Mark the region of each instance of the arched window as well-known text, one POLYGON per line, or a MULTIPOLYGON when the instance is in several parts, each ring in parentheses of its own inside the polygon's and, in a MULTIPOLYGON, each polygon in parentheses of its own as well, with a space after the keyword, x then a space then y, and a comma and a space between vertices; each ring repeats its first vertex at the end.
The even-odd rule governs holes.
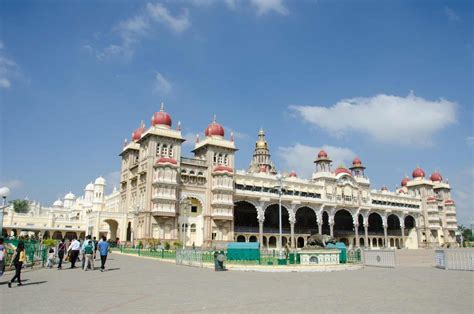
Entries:
POLYGON ((224 155, 224 163, 227 167, 228 163, 228 155, 226 155, 228 154, 224 155))
POLYGON ((169 150, 169 157, 172 158, 173 156, 173 145, 170 145, 169 150))
POLYGON ((196 224, 191 224, 190 228, 190 232, 192 233, 196 233, 196 224))
POLYGON ((161 156, 161 145, 158 144, 156 148, 156 156, 161 156))
POLYGON ((214 153, 213 160, 214 164, 218 163, 217 162, 217 154, 214 153))
POLYGON ((166 144, 162 146, 161 155, 163 157, 167 157, 168 155, 168 148, 166 144))
POLYGON ((220 153, 218 156, 218 163, 219 165, 223 164, 223 157, 220 153))

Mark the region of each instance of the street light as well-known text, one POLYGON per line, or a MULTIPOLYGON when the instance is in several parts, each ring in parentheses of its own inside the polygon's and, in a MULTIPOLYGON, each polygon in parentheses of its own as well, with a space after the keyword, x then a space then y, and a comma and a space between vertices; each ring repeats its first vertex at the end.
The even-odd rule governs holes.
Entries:
POLYGON ((179 220, 181 232, 182 235, 181 238, 183 242, 182 245, 184 249, 186 246, 186 228, 188 207, 191 206, 191 202, 188 197, 183 197, 180 201, 179 203, 180 207, 180 218, 179 220))
POLYGON ((0 210, 0 237, 2 236, 3 232, 3 223, 4 209, 7 207, 6 202, 7 197, 10 195, 10 189, 7 187, 3 187, 1 188, 0 189, 0 196, 3 200, 2 206, 0 210))
POLYGON ((276 177, 278 184, 278 185, 274 187, 277 189, 279 197, 279 239, 278 243, 279 249, 279 259, 282 260, 283 258, 282 238, 282 210, 281 199, 282 195, 283 183, 282 182, 284 177, 279 173, 276 176, 276 177))

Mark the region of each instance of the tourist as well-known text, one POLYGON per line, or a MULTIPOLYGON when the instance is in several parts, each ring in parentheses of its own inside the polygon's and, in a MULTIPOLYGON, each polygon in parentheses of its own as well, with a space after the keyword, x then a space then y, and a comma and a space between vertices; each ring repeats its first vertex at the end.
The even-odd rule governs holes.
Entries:
POLYGON ((98 243, 99 253, 100 251, 101 263, 101 271, 104 271, 105 267, 106 260, 110 245, 109 244, 106 240, 106 236, 102 236, 102 240, 98 243))
POLYGON ((86 240, 87 242, 86 246, 84 248, 84 256, 85 262, 83 267, 84 271, 87 271, 87 267, 88 269, 90 267, 93 271, 94 269, 94 263, 93 258, 94 248, 92 240, 86 240))
POLYGON ((74 238, 71 243, 68 249, 68 252, 71 252, 71 264, 70 268, 75 268, 75 264, 78 258, 79 254, 80 246, 80 242, 75 238, 74 238))
POLYGON ((82 241, 81 248, 81 253, 82 263, 82 267, 80 268, 84 268, 85 262, 86 264, 85 257, 85 248, 88 244, 91 239, 91 237, 89 234, 83 242, 82 241))
POLYGON ((50 247, 48 253, 48 257, 46 267, 48 268, 52 268, 54 264, 55 255, 55 251, 54 248, 50 247))
POLYGON ((96 238, 97 237, 93 237, 94 252, 93 257, 94 263, 97 255, 98 246, 98 242, 96 238))
POLYGON ((0 277, 3 275, 5 267, 5 263, 7 255, 6 249, 3 244, 3 238, 0 238, 0 277))
POLYGON ((18 287, 22 285, 21 280, 21 270, 24 262, 26 262, 26 256, 25 252, 24 243, 20 241, 15 252, 11 262, 10 267, 13 265, 15 266, 15 274, 8 284, 8 287, 11 288, 11 285, 15 280, 16 279, 18 283, 18 287))
POLYGON ((64 255, 66 251, 67 246, 63 237, 61 240, 61 241, 58 246, 58 258, 59 260, 57 269, 59 270, 62 269, 62 264, 64 257, 64 255))

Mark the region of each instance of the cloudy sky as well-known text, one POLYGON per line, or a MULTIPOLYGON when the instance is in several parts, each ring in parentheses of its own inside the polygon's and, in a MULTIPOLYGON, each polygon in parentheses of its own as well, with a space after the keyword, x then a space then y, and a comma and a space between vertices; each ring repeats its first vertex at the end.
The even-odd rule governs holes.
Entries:
MULTIPOLYGON (((473 10, 470 1, 441 1, 223 0, 151 1, 1 1, 0 6, 0 86, 1 124, 0 185, 13 188, 12 198, 27 197, 48 204, 71 190, 78 196, 87 183, 100 175, 108 179, 110 188, 118 182, 119 154, 123 141, 144 120, 147 125, 162 100, 176 124, 180 119, 184 136, 190 139, 203 131, 215 113, 219 122, 236 135, 238 170, 248 166, 259 127, 265 128, 275 164, 281 170, 295 170, 302 177, 309 177, 313 169, 312 159, 320 148, 326 149, 336 165, 348 165, 354 156, 361 157, 374 188, 386 185, 392 189, 419 164, 428 175, 437 169, 452 185, 461 223, 468 223, 474 207, 473 61, 473 10)), ((191 142, 185 145, 186 155, 190 155, 191 142)))

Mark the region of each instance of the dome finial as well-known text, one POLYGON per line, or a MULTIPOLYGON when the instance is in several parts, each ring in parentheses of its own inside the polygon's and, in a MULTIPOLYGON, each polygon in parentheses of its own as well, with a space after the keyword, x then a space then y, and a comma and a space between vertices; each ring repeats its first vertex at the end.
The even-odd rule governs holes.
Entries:
POLYGON ((177 130, 180 131, 181 131, 181 123, 179 119, 177 126, 177 130))
POLYGON ((213 122, 216 123, 216 114, 214 114, 213 118, 213 122))
POLYGON ((196 134, 195 141, 195 143, 199 143, 199 134, 196 134))
POLYGON ((141 120, 140 126, 143 130, 145 127, 144 120, 141 120))
POLYGON ((233 143, 234 141, 234 133, 235 132, 231 131, 230 135, 230 139, 233 143))
POLYGON ((164 111, 164 102, 161 102, 160 109, 160 111, 164 111))

